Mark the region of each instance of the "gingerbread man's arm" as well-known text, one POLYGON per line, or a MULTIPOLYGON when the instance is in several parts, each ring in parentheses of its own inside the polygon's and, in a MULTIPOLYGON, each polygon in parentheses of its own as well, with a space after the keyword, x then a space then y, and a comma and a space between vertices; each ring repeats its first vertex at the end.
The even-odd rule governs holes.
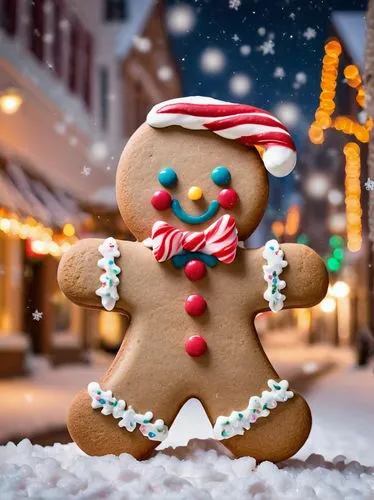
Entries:
MULTIPOLYGON (((312 249, 304 245, 298 244, 286 243, 280 245, 281 249, 284 253, 284 258, 288 264, 280 275, 280 279, 286 281, 286 287, 280 292, 286 296, 284 303, 284 309, 294 308, 311 307, 316 305, 323 299, 326 294, 328 286, 328 274, 323 261, 319 255, 312 249)), ((263 248, 258 249, 246 252, 246 257, 250 262, 251 276, 253 276, 252 287, 259 291, 256 295, 255 312, 261 312, 269 309, 269 303, 264 299, 263 294, 267 287, 266 283, 263 276, 263 266, 266 262, 263 256, 263 248)))
MULTIPOLYGON (((98 267, 98 262, 101 257, 98 248, 104 242, 100 239, 86 239, 78 242, 62 257, 58 270, 58 280, 60 288, 70 301, 81 306, 98 309, 104 309, 101 299, 95 292, 101 287, 100 278, 104 271, 98 267)), ((130 313, 136 300, 133 296, 133 286, 137 283, 139 271, 142 265, 141 261, 143 253, 149 253, 149 251, 144 252, 143 247, 140 243, 117 241, 121 256, 114 259, 115 263, 121 270, 117 290, 119 297, 113 310, 130 313)))

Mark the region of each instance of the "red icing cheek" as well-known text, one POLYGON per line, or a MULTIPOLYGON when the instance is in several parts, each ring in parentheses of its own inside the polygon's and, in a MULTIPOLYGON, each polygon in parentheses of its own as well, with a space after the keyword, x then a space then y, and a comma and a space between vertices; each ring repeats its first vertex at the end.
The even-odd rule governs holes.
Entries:
POLYGON ((155 209, 161 211, 170 208, 172 202, 172 198, 170 194, 166 191, 156 191, 153 195, 151 199, 152 204, 155 209))
POLYGON ((226 189, 222 189, 218 195, 218 201, 222 208, 227 209, 232 209, 238 203, 239 199, 239 197, 237 193, 234 189, 230 188, 226 189))

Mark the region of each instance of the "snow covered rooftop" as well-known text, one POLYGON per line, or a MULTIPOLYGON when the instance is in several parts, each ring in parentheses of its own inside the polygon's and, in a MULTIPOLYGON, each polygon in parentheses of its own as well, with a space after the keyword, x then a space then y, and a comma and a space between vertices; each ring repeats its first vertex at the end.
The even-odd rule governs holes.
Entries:
POLYGON ((352 59, 354 63, 358 65, 362 70, 364 67, 364 57, 366 41, 366 26, 365 11, 336 11, 332 13, 332 22, 339 36, 352 59))

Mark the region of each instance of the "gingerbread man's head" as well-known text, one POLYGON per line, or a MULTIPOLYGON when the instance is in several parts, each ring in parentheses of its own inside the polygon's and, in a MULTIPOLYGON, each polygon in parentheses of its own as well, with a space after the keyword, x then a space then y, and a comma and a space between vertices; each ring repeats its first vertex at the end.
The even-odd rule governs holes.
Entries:
POLYGON ((157 105, 148 114, 146 123, 141 126, 130 139, 123 152, 118 169, 116 186, 119 209, 128 227, 140 242, 150 236, 155 223, 161 220, 182 230, 199 231, 206 229, 224 215, 231 215, 235 220, 239 239, 244 240, 252 233, 259 223, 266 208, 268 193, 268 183, 266 169, 275 176, 280 177, 290 174, 295 164, 295 146, 285 126, 268 112, 251 106, 229 103, 205 97, 177 98, 157 105), (262 159, 258 150, 262 152, 262 159))

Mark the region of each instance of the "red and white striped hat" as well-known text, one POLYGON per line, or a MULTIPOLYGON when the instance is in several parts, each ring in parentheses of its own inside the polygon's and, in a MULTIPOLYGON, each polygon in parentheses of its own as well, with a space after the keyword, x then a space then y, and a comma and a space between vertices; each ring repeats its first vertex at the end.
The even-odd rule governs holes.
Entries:
POLYGON ((267 170, 276 177, 283 177, 287 175, 294 169, 296 161, 296 147, 286 127, 275 117, 266 111, 252 106, 227 102, 208 97, 197 96, 172 99, 155 105, 147 115, 147 122, 151 127, 160 128, 176 125, 193 130, 209 130, 227 139, 235 140, 247 146, 261 146, 265 150, 262 159, 267 170))

